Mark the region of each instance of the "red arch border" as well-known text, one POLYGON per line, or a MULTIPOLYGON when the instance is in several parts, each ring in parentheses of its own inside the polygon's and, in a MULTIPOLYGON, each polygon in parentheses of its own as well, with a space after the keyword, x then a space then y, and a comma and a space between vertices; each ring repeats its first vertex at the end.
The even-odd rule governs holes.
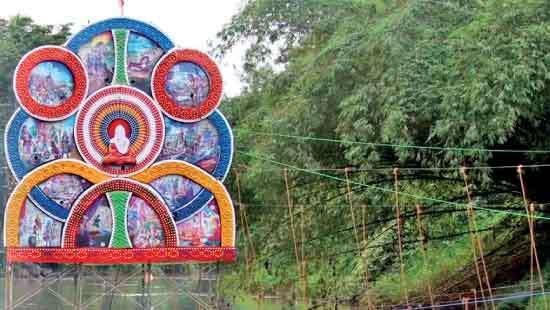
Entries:
POLYGON ((86 96, 88 91, 88 76, 85 67, 77 56, 69 50, 58 46, 44 46, 35 49, 26 54, 19 63, 14 74, 13 86, 16 96, 24 110, 36 118, 47 121, 52 121, 64 119, 68 117, 75 112, 86 96), (41 63, 48 61, 53 61, 62 63, 67 67, 73 76, 74 84, 73 94, 67 99, 57 106, 50 107, 42 104, 34 99, 31 95, 29 85, 30 75, 33 69, 41 63))
POLYGON ((170 248, 177 247, 178 245, 176 226, 163 200, 151 189, 144 185, 137 182, 126 179, 112 179, 96 185, 87 190, 75 204, 72 209, 67 221, 63 234, 62 248, 68 248, 72 249, 77 248, 77 238, 82 220, 87 211, 91 206, 100 196, 112 191, 128 191, 142 199, 155 211, 159 218, 164 232, 165 240, 165 247, 170 248))
POLYGON ((219 105, 222 97, 223 81, 220 71, 216 63, 206 54, 196 50, 188 49, 174 49, 161 58, 154 70, 151 85, 153 95, 165 113, 172 118, 184 122, 194 122, 205 118, 211 114, 219 105), (190 62, 195 64, 202 68, 207 74, 210 82, 210 91, 207 98, 198 106, 193 108, 186 108, 173 101, 166 91, 165 87, 167 76, 170 70, 174 66, 181 62, 190 62))

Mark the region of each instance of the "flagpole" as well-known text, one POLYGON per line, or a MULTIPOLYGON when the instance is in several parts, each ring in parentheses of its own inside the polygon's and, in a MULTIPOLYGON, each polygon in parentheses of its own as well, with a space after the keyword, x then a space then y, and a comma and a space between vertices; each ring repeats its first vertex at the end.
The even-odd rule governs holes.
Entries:
POLYGON ((124 9, 125 1, 123 0, 118 0, 118 2, 120 10, 120 15, 123 16, 124 16, 124 9))

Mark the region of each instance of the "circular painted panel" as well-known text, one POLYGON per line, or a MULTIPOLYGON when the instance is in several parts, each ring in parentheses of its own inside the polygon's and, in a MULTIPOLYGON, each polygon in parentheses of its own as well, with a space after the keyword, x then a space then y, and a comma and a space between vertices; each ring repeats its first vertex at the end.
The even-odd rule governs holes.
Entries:
POLYGON ((153 100, 144 93, 134 88, 123 86, 111 86, 98 91, 87 100, 77 115, 75 127, 75 138, 77 146, 84 159, 89 163, 107 174, 114 176, 128 176, 141 171, 153 163, 160 153, 164 139, 164 123, 162 115, 153 100))
POLYGON ((212 113, 219 105, 221 100, 223 84, 221 74, 217 65, 209 56, 199 51, 187 49, 174 49, 161 58, 153 73, 152 84, 152 90, 154 98, 158 101, 165 113, 172 118, 179 121, 188 122, 194 122, 205 118, 212 113))
POLYGON ((88 79, 85 67, 78 57, 69 50, 56 46, 44 46, 28 52, 20 61, 15 71, 13 83, 15 94, 23 109, 34 117, 43 120, 52 121, 64 119, 73 114, 86 95, 88 88, 88 79))

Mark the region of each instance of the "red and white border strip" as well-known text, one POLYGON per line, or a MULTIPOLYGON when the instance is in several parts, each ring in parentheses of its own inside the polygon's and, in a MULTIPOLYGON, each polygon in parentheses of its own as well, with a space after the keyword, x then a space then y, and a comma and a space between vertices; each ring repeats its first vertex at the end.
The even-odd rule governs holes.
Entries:
POLYGON ((61 248, 7 248, 7 261, 10 263, 62 263, 105 264, 111 265, 116 264, 157 263, 207 262, 232 262, 236 261, 237 255, 237 250, 233 247, 178 247, 176 248, 156 248, 134 249, 92 248, 77 248, 73 249, 61 248))
POLYGON ((15 71, 13 82, 13 87, 15 95, 24 110, 31 115, 36 118, 47 121, 53 121, 65 119, 74 113, 85 98, 88 91, 88 76, 84 65, 78 57, 71 51, 65 48, 57 46, 46 45, 35 49, 27 53, 20 61, 15 71), (35 100, 30 93, 29 82, 31 73, 34 68, 40 64, 48 61, 54 61, 64 64, 72 74, 74 82, 74 87, 72 95, 60 104, 56 106, 47 106, 35 100))

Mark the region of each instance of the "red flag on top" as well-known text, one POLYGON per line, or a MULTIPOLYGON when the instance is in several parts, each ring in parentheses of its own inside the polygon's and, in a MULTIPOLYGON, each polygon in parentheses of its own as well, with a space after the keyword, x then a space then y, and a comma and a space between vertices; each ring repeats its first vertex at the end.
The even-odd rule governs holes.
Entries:
POLYGON ((120 10, 122 17, 124 14, 124 10, 125 0, 119 0, 119 4, 120 10))

